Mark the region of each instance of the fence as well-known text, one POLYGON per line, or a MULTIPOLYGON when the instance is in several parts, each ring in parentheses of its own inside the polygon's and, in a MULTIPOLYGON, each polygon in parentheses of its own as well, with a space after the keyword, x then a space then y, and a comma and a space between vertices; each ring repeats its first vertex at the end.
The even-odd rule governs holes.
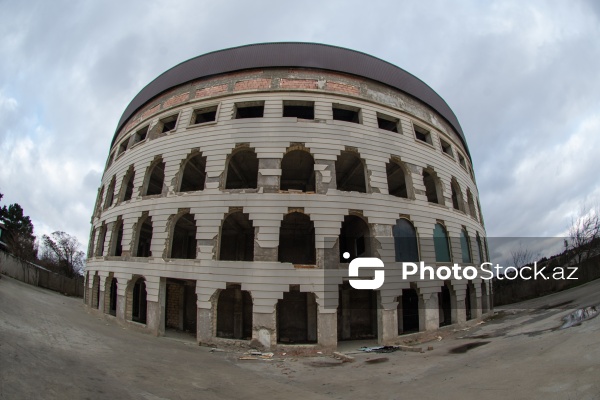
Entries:
POLYGON ((57 274, 42 267, 26 261, 21 260, 6 252, 0 250, 0 273, 29 284, 59 292, 70 296, 83 297, 84 285, 84 277, 70 278, 57 274))

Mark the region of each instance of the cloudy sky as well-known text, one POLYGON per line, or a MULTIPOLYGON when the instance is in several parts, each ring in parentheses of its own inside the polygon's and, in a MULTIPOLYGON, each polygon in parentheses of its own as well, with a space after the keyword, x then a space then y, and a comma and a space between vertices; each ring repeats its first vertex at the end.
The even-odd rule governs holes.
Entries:
POLYGON ((593 203, 600 199, 600 5, 593 1, 381 1, 230 1, 20 1, 0 0, 0 57, 0 192, 4 193, 3 204, 18 202, 33 220, 37 236, 60 229, 76 236, 85 246, 88 241, 90 218, 110 142, 122 111, 143 86, 169 68, 185 60, 210 51, 257 42, 302 41, 325 43, 362 51, 388 61, 419 77, 437 91, 455 112, 465 132, 472 154, 488 236, 557 236, 563 234, 582 202, 593 203))

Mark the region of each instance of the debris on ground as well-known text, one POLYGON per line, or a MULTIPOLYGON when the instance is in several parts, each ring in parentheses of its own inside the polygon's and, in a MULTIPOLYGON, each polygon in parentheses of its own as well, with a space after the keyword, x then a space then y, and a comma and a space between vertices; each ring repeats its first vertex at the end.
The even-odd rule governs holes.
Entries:
POLYGON ((365 363, 370 364, 376 364, 385 362, 389 361, 389 358, 385 357, 382 357, 378 358, 365 360, 365 363))
POLYGON ((335 358, 344 362, 353 362, 355 361, 354 357, 338 352, 333 352, 332 355, 335 358))
POLYGON ((212 348, 211 347, 210 352, 225 352, 225 350, 217 348, 212 348))
POLYGON ((580 325, 584 321, 591 319, 595 317, 599 314, 600 305, 589 306, 579 309, 564 317, 563 320, 564 322, 560 329, 564 329, 575 326, 580 325))
POLYGON ((404 346, 399 345, 397 346, 382 346, 366 347, 364 346, 358 349, 363 352, 374 353, 391 353, 397 351, 420 352, 422 352, 422 348, 418 347, 404 346))

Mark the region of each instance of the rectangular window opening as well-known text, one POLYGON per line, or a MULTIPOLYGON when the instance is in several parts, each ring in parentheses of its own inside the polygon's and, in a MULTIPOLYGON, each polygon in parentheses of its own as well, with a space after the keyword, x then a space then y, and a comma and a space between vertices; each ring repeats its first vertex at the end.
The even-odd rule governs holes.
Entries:
POLYGON ((264 115, 264 101, 256 101, 254 102, 237 103, 235 109, 236 107, 235 119, 256 118, 262 118, 264 115))
POLYGON ((399 120, 400 119, 389 116, 383 114, 377 113, 377 117, 378 127, 381 129, 386 130, 397 133, 399 132, 398 126, 399 124, 399 120))
POLYGON ((160 122, 162 125, 161 133, 164 133, 169 132, 175 129, 178 117, 178 113, 174 115, 170 116, 160 120, 160 122))
POLYGON ((149 128, 149 126, 146 126, 136 131, 134 139, 134 144, 145 140, 146 139, 149 128))
POLYGON ((120 155, 126 151, 128 147, 129 139, 128 137, 127 139, 122 142, 119 147, 119 149, 117 155, 120 155))
POLYGON ((314 102, 302 101, 283 101, 283 117, 295 117, 301 119, 314 120, 314 102))
POLYGON ((333 119, 343 121, 355 123, 360 123, 360 109, 356 107, 349 106, 338 104, 333 104, 332 107, 333 115, 333 119))
POLYGON ((419 126, 415 125, 412 126, 414 126, 415 136, 418 140, 422 141, 431 145, 432 145, 431 133, 427 130, 419 126))
POLYGON ((440 142, 442 150, 444 153, 452 157, 453 157, 453 153, 451 145, 447 142, 442 139, 440 139, 440 142))
POLYGON ((466 163, 465 159, 462 155, 462 154, 459 153, 458 156, 460 165, 466 169, 467 167, 466 168, 466 163))
POLYGON ((192 120, 194 124, 200 124, 208 122, 213 122, 216 120, 217 106, 206 107, 194 110, 192 120))

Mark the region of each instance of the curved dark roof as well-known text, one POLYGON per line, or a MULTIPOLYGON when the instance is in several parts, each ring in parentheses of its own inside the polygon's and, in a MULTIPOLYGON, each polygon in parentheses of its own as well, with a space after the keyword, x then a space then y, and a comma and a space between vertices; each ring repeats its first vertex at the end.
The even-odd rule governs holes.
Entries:
POLYGON ((386 84, 412 96, 433 108, 452 126, 461 139, 468 153, 467 143, 461 127, 455 115, 448 105, 437 93, 421 80, 404 70, 390 63, 367 54, 339 47, 321 44, 285 42, 255 44, 221 50, 201 55, 181 63, 163 73, 151 82, 139 92, 127 107, 121 117, 113 139, 113 144, 119 131, 128 119, 146 103, 158 95, 172 88, 197 79, 214 75, 249 69, 280 67, 291 67, 312 68, 342 72, 363 77, 386 84))

